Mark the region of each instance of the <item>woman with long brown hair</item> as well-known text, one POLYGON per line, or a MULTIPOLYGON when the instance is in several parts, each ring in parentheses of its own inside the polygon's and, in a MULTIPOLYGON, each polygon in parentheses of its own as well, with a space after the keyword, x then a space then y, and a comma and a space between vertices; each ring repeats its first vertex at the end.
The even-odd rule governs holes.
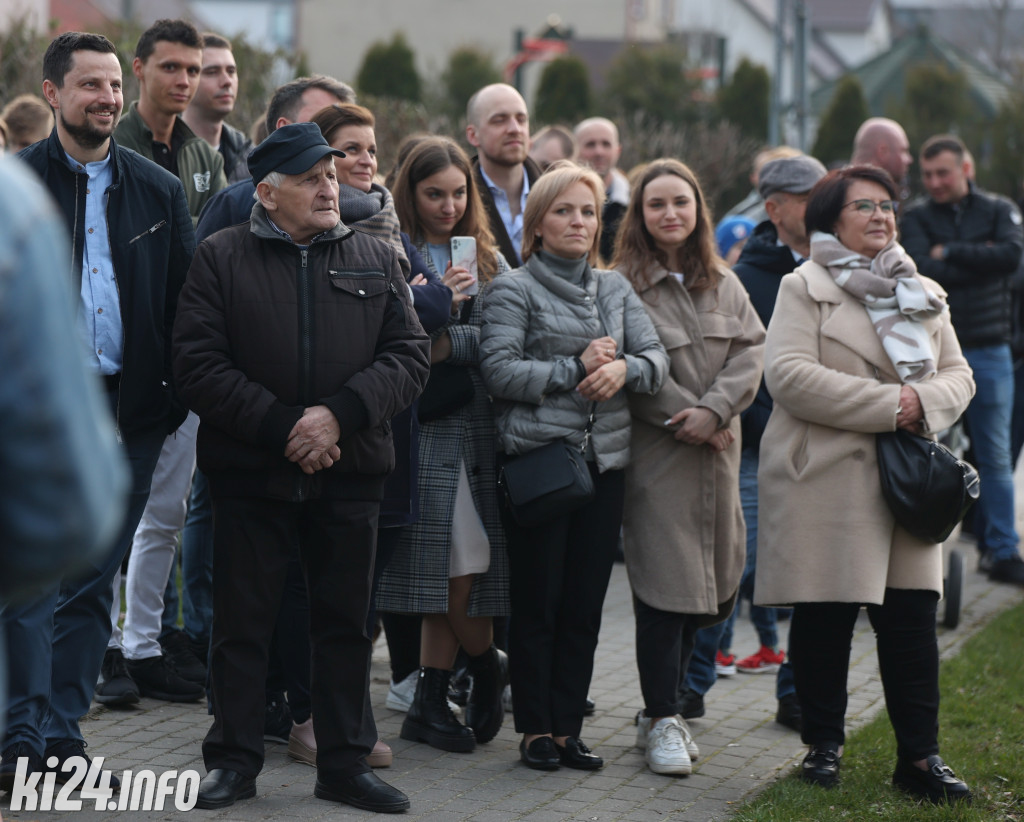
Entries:
POLYGON ((626 276, 641 299, 669 355, 670 371, 658 393, 630 395, 633 458, 626 470, 624 526, 626 564, 634 597, 637 661, 645 707, 638 717, 638 742, 652 771, 665 774, 689 774, 698 750, 680 713, 680 696, 698 628, 726 619, 733 606, 745 559, 745 532, 739 493, 739 415, 754 399, 761 375, 764 329, 742 285, 717 254, 711 218, 697 178, 688 167, 673 158, 651 162, 636 181, 619 231, 613 267, 626 276))
POLYGON ((412 149, 400 168, 394 184, 395 207, 401 224, 428 265, 453 291, 453 316, 447 325, 433 333, 431 382, 420 401, 419 476, 419 510, 416 522, 403 529, 396 552, 381 579, 377 606, 390 612, 422 614, 420 665, 415 694, 402 728, 402 737, 452 751, 467 751, 494 738, 503 720, 502 692, 507 681, 507 658, 493 643, 492 617, 508 614, 508 575, 503 532, 498 511, 492 410, 479 370, 479 339, 482 309, 489 283, 509 267, 495 247, 467 155, 448 138, 425 138, 412 149), (447 704, 447 692, 458 647, 465 651, 473 683, 465 709, 465 725, 459 723, 447 704), (478 279, 461 264, 452 265, 451 237, 470 237, 476 241, 478 279), (480 294, 468 295, 475 283, 480 294))

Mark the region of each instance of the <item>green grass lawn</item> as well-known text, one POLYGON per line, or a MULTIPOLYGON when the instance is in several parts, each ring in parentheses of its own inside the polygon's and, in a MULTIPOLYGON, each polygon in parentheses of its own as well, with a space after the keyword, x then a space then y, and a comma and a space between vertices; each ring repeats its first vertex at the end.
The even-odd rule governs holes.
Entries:
POLYGON ((940 734, 941 756, 972 789, 974 804, 962 807, 919 804, 892 787, 891 778, 896 755, 891 726, 885 713, 847 737, 839 787, 828 791, 803 782, 796 773, 774 783, 758 799, 740 809, 733 818, 739 822, 823 822, 830 820, 905 822, 920 820, 962 820, 966 822, 1019 822, 1024 819, 1024 603, 1001 615, 970 640, 956 657, 942 663, 940 678, 941 689, 940 734))

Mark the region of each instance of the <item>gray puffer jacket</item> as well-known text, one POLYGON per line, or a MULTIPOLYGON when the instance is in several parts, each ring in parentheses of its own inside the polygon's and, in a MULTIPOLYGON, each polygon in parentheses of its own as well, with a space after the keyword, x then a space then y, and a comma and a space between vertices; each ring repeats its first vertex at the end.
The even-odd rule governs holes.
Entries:
MULTIPOLYGON (((627 366, 626 391, 653 394, 660 388, 668 370, 669 359, 642 304, 628 281, 619 272, 586 268, 580 286, 555 275, 536 254, 521 267, 494 280, 485 294, 480 342, 481 372, 494 401, 500 447, 506 454, 523 454, 561 437, 581 444, 591 402, 575 391, 579 378, 575 360, 593 339, 608 335, 614 338, 627 366)), ((629 461, 630 413, 624 390, 598 406, 591 447, 600 471, 624 468, 629 461)))

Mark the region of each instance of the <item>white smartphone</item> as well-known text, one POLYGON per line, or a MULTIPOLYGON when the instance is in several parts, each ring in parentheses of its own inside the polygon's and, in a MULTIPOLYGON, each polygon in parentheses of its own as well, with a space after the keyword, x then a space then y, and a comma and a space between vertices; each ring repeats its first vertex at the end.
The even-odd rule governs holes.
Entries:
POLYGON ((468 295, 476 295, 479 289, 476 238, 467 236, 452 236, 450 240, 451 262, 453 267, 462 267, 467 269, 475 280, 462 291, 468 295))

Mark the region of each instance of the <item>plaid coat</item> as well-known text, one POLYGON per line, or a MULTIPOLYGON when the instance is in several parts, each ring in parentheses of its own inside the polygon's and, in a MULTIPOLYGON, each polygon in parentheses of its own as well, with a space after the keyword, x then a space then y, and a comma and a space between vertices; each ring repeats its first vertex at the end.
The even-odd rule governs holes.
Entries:
MULTIPOLYGON (((496 438, 491 402, 479 372, 479 334, 482 317, 482 301, 486 299, 486 287, 472 302, 467 323, 455 318, 446 327, 452 342, 452 353, 447 363, 468 368, 475 389, 473 400, 445 418, 421 423, 419 445, 419 521, 404 528, 395 552, 381 578, 377 598, 377 610, 406 613, 446 613, 448 606, 448 585, 452 522, 460 462, 464 461, 474 502, 489 538, 491 553, 490 570, 474 579, 469 606, 469 616, 508 616, 509 575, 504 533, 501 526, 495 462, 496 438)), ((434 267, 425 243, 417 246, 430 268, 434 267)), ((510 269, 504 258, 499 255, 499 274, 510 269)))

